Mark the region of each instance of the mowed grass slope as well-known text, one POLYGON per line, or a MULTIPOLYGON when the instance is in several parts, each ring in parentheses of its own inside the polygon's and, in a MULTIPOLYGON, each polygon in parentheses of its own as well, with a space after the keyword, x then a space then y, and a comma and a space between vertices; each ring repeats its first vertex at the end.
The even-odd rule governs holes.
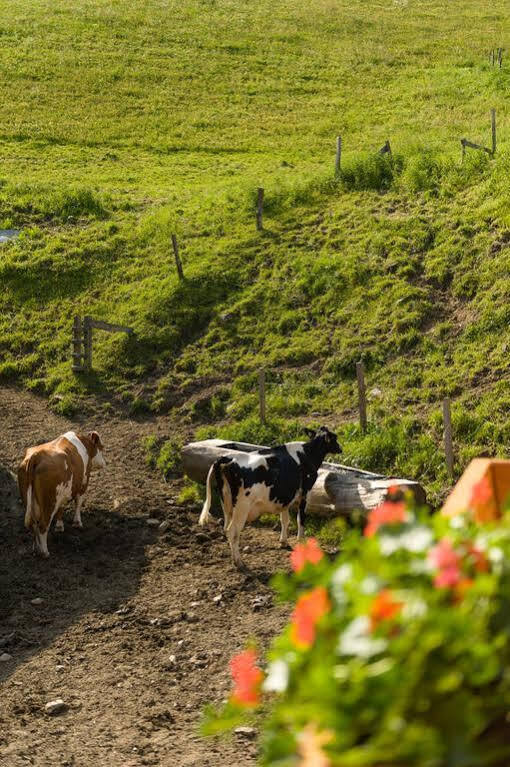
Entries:
POLYGON ((510 263, 509 119, 510 64, 501 70, 489 66, 488 49, 504 45, 510 13, 505 3, 395 1, 227 2, 211 0, 179 2, 22 0, 5 8, 1 29, 0 225, 24 229, 21 238, 0 248, 0 376, 48 393, 57 408, 70 413, 82 395, 92 391, 129 404, 133 411, 157 410, 217 432, 220 426, 242 435, 285 436, 297 428, 290 418, 341 423, 347 459, 378 469, 413 474, 438 492, 447 478, 442 460, 439 404, 445 393, 453 396, 459 467, 475 452, 505 453, 510 439, 508 379, 510 263), (74 377, 70 370, 70 328, 76 313, 133 325, 137 337, 97 335, 93 375, 74 377), (370 386, 382 390, 371 402, 371 432, 363 438, 353 425, 355 361, 364 358, 370 386), (256 410, 256 370, 262 365, 269 368, 268 410, 278 421, 263 435, 251 419, 256 410), (490 145, 489 108, 497 109, 499 142, 496 159, 472 152, 460 166, 460 137, 490 145), (255 232, 254 205, 257 185, 266 189, 265 232, 255 232), (173 230, 181 243, 186 282, 178 282, 169 244, 173 230), (333 182, 335 137, 343 135, 342 176, 333 182), (374 153, 389 138, 395 155, 386 161, 374 153))

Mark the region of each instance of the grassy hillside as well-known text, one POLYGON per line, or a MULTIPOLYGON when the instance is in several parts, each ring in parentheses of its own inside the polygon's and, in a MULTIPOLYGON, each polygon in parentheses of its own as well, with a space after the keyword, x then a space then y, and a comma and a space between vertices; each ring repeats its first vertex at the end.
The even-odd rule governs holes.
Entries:
POLYGON ((504 45, 509 12, 502 0, 485 5, 474 0, 428 1, 323 0, 244 3, 222 0, 186 0, 182 2, 119 0, 18 0, 3 11, 1 34, 0 226, 24 229, 18 241, 0 247, 0 381, 15 381, 48 394, 57 409, 70 413, 84 394, 94 392, 114 403, 124 402, 135 412, 168 412, 176 426, 186 423, 250 436, 256 429, 256 371, 262 364, 269 368, 268 410, 273 418, 272 435, 291 434, 302 419, 341 425, 347 459, 375 468, 416 475, 437 493, 447 481, 441 454, 440 398, 452 395, 460 469, 472 453, 505 454, 510 437, 508 378, 510 262, 509 120, 510 58, 501 71, 489 66, 488 49, 504 45), (98 335, 92 375, 74 377, 70 370, 70 328, 76 312, 134 326, 136 338, 98 335), (370 433, 362 438, 354 424, 354 364, 364 358, 370 386, 382 391, 370 404, 370 433), (497 109, 499 145, 494 160, 473 152, 460 164, 460 137, 490 144, 489 108, 497 109), (187 281, 178 282, 169 244, 172 231, 179 235, 187 281), (265 231, 255 232, 254 204, 257 185, 266 188, 265 231), (342 176, 333 180, 335 137, 343 135, 342 176), (395 153, 390 160, 374 155, 388 137, 395 153))

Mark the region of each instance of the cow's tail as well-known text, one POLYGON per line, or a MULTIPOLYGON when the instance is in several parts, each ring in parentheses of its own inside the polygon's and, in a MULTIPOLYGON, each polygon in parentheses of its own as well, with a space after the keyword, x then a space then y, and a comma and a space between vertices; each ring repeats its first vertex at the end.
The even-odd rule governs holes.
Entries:
POLYGON ((215 463, 213 463, 210 468, 207 476, 206 485, 206 498, 199 518, 198 525, 204 526, 214 521, 214 519, 210 512, 212 500, 212 487, 213 475, 215 471, 215 463))
POLYGON ((32 526, 33 500, 33 485, 35 466, 35 456, 31 456, 28 461, 26 468, 27 493, 26 498, 26 507, 24 524, 26 528, 30 528, 32 526))

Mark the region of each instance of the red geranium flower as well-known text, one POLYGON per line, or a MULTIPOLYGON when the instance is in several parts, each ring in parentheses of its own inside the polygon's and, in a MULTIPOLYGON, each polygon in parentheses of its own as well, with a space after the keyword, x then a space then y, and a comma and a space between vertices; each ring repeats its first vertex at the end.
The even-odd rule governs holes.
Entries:
POLYGON ((429 551, 428 556, 429 561, 437 568, 440 570, 447 569, 454 569, 459 567, 460 563, 460 557, 453 547, 449 539, 444 537, 440 542, 429 551))
POLYGON ((462 575, 460 569, 455 567, 449 567, 443 569, 438 572, 434 579, 434 586, 437 588, 451 588, 457 585, 461 581, 462 575))
POLYGON ((444 538, 428 552, 428 561, 439 571, 434 578, 434 586, 437 588, 452 588, 458 584, 462 578, 461 565, 461 557, 453 547, 451 542, 448 538, 444 538))
POLYGON ((256 652, 252 649, 248 649, 236 655, 231 659, 230 664, 231 671, 235 686, 231 696, 231 700, 236 703, 241 705, 250 706, 256 705, 259 701, 259 690, 263 677, 263 673, 260 668, 256 665, 256 652))
POLYGON ((323 557, 323 553, 315 538, 310 538, 303 544, 297 544, 290 556, 291 565, 293 570, 298 573, 305 567, 306 563, 317 564, 323 557))
POLYGON ((370 537, 374 535, 381 526, 386 525, 399 524, 405 522, 407 518, 407 512, 406 505, 403 501, 397 502, 393 502, 387 500, 369 513, 368 518, 368 523, 365 528, 364 535, 370 537))
POLYGON ((393 619, 402 609, 403 603, 394 599, 390 590, 384 589, 374 599, 370 608, 370 618, 372 631, 383 621, 393 619))
POLYGON ((311 646, 315 640, 316 632, 316 626, 319 621, 330 609, 330 602, 326 588, 322 586, 318 586, 311 591, 306 593, 299 597, 294 611, 292 615, 291 630, 291 637, 296 645, 306 648, 311 646))

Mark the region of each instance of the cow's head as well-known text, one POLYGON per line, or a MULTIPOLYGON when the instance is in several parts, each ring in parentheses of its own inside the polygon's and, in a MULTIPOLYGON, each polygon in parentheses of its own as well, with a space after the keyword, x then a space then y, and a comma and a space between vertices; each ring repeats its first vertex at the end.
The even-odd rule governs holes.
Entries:
POLYGON ((326 454, 339 454, 343 451, 338 443, 337 436, 325 426, 322 426, 316 430, 305 428, 304 430, 309 438, 316 441, 324 446, 326 454))
POLYGON ((91 469, 101 469, 106 468, 105 460, 103 454, 103 445, 99 435, 97 431, 92 431, 87 435, 89 439, 92 444, 91 461, 91 469))

